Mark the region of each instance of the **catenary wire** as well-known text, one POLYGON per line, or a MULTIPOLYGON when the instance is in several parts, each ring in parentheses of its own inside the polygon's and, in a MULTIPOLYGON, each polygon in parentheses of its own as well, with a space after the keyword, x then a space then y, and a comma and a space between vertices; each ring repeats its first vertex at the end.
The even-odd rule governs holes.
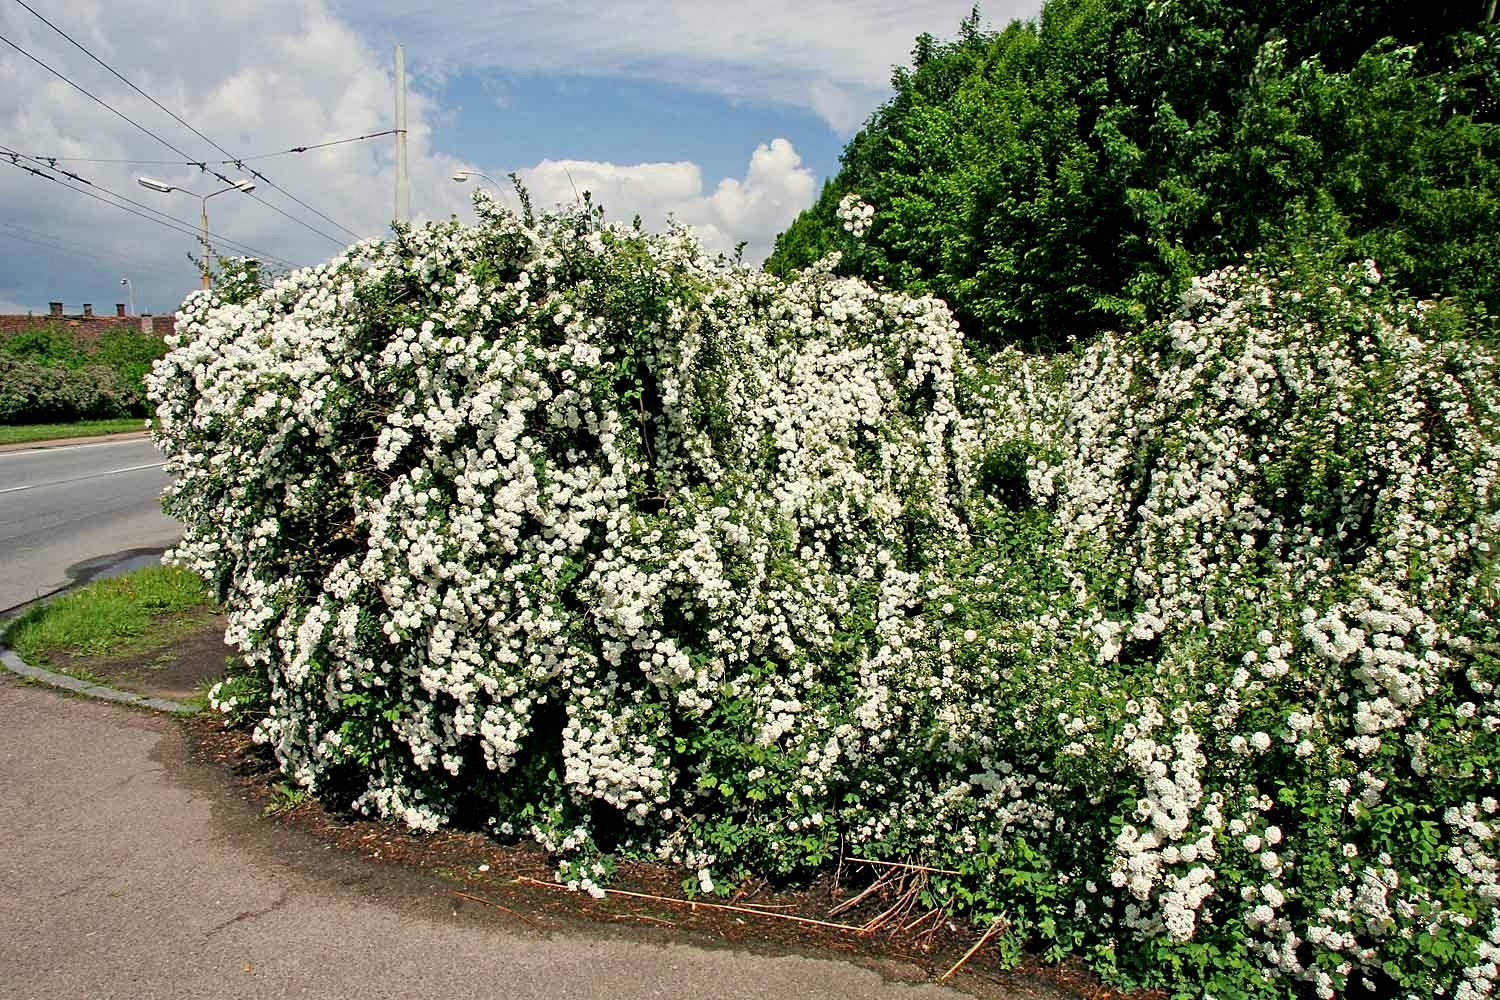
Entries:
POLYGON ((5 36, 0 34, 0 39, 16 51, 109 111, 121 119, 183 157, 189 162, 201 169, 207 169, 206 161, 193 161, 188 154, 154 132, 120 112, 92 93, 42 61, 5 36))
POLYGON ((89 250, 63 242, 55 242, 34 231, 8 223, 0 222, 0 239, 12 239, 51 249, 68 256, 89 260, 115 268, 166 276, 177 277, 177 272, 157 265, 147 264, 105 251, 89 250))
MULTIPOLYGON (((338 145, 366 140, 394 134, 398 131, 393 129, 363 135, 292 147, 285 150, 217 161, 225 165, 255 161, 284 155, 302 153, 338 145)), ((70 162, 77 163, 145 165, 199 166, 199 161, 54 156, 38 154, 32 158, 53 164, 70 162)))
MULTIPOLYGON (((358 240, 363 239, 360 235, 295 196, 258 171, 243 166, 243 161, 156 100, 23 0, 15 0, 25 9, 111 74, 194 134, 230 159, 222 162, 238 166, 256 178, 327 222, 358 240)), ((13 47, 113 112, 184 157, 189 155, 132 121, 13 43, 5 39, 13 47)), ((277 211, 313 232, 342 246, 345 242, 289 215, 257 196, 250 195, 257 201, 277 211)), ((188 162, 219 177, 224 183, 234 183, 223 175, 209 169, 205 161, 194 161, 189 158, 188 162)))
MULTIPOLYGON (((77 187, 58 177, 13 158, 10 150, 0 147, 6 156, 0 158, 0 162, 55 183, 100 202, 196 239, 202 235, 200 230, 192 229, 190 223, 158 211, 101 186, 89 183, 89 186, 129 204, 121 204, 81 187, 77 187)), ((289 267, 299 266, 285 259, 267 253, 249 245, 210 231, 209 238, 226 247, 274 263, 289 267)))
MULTIPOLYGON (((75 173, 53 167, 47 167, 56 173, 88 186, 152 214, 170 220, 178 225, 191 226, 189 222, 177 218, 150 206, 95 183, 75 173)), ((232 249, 239 248, 268 260, 294 266, 284 259, 267 254, 240 241, 221 234, 210 232, 211 236, 232 249)), ((47 166, 39 160, 0 144, 0 154, 10 157, 13 162, 22 159, 30 160, 40 166, 47 166)), ((37 176, 46 176, 54 181, 58 179, 39 172, 37 176)), ((198 230, 193 230, 192 235, 198 235, 198 230)), ((31 172, 38 173, 30 168, 25 168, 31 172)), ((26 166, 15 162, 14 165, 26 166)))
POLYGON ((246 162, 293 154, 299 154, 314 150, 396 134, 400 130, 391 129, 383 131, 357 136, 294 147, 278 151, 220 161, 223 164, 233 164, 238 165, 246 162))
POLYGON ((119 158, 63 157, 36 154, 30 158, 43 161, 53 165, 69 162, 77 163, 106 164, 194 166, 198 163, 181 160, 162 160, 119 158))
POLYGON ((0 230, 0 241, 12 240, 27 243, 53 252, 64 257, 101 268, 107 268, 115 271, 128 266, 134 274, 159 275, 165 277, 178 277, 177 273, 161 268, 122 264, 119 258, 105 257, 72 249, 17 233, 0 230))
MULTIPOLYGON (((188 154, 155 133, 117 110, 92 93, 46 64, 1 34, 0 39, 25 56, 120 118, 185 158, 188 154)), ((249 197, 324 238, 340 246, 344 245, 345 241, 320 230, 286 212, 250 192, 249 197)), ((226 184, 236 183, 222 173, 211 169, 206 162, 188 159, 183 162, 213 174, 226 184)), ((54 166, 57 171, 80 181, 84 179, 54 166)), ((269 179, 260 178, 270 185, 269 179)))

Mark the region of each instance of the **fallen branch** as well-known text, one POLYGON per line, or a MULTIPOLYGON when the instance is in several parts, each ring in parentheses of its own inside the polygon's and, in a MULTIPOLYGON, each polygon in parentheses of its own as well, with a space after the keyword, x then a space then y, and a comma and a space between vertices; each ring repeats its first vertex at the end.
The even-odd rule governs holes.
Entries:
POLYGON ((641 920, 668 927, 676 928, 678 925, 671 921, 665 919, 637 913, 622 913, 612 915, 612 920, 624 920, 628 919, 641 920))
POLYGON ((954 965, 937 980, 938 984, 945 982, 950 978, 961 968, 996 934, 1004 927, 1008 926, 1006 915, 1002 912, 992 923, 985 933, 954 965))
POLYGON ((854 896, 836 905, 829 910, 829 917, 836 916, 853 908, 873 894, 893 884, 899 877, 884 876, 854 896))
POLYGON ((909 863, 886 861, 855 857, 841 858, 841 862, 845 860, 852 862, 877 866, 956 876, 960 876, 964 873, 954 870, 909 863))
POLYGON ((911 922, 905 925, 901 930, 902 933, 908 933, 912 931, 917 927, 934 916, 940 915, 944 912, 943 907, 939 906, 925 913, 911 922))
POLYGON ((870 934, 882 927, 893 919, 903 918, 908 914, 918 898, 925 882, 925 876, 918 876, 898 899, 888 908, 865 924, 863 930, 865 934, 870 934))
MULTIPOLYGON (((606 888, 602 890, 607 894, 693 908, 701 907, 776 919, 856 933, 860 933, 861 928, 857 926, 734 905, 684 899, 618 889, 606 888)), ((525 876, 516 876, 515 881, 532 885, 572 892, 569 887, 560 883, 543 881, 525 876)))
POLYGON ((533 928, 538 926, 535 922, 514 910, 496 902, 464 892, 452 889, 452 894, 458 897, 485 905, 505 912, 521 920, 533 928))

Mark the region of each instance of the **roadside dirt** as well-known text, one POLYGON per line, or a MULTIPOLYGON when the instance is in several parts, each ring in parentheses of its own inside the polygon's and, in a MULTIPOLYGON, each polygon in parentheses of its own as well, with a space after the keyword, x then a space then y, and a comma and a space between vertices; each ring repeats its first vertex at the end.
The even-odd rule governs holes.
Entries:
MULTIPOLYGON (((892 882, 851 906, 850 902, 889 871, 851 862, 803 887, 745 886, 731 898, 686 900, 681 889, 686 872, 656 864, 623 861, 609 885, 610 895, 598 900, 554 885, 555 866, 533 842, 502 844, 480 833, 451 830, 429 835, 327 808, 295 791, 247 731, 226 728, 206 711, 179 722, 185 741, 181 759, 164 762, 187 783, 216 800, 216 816, 236 841, 257 846, 269 859, 326 875, 339 886, 389 900, 485 911, 497 920, 549 935, 585 928, 663 943, 676 941, 769 954, 799 954, 843 958, 898 982, 936 982, 981 940, 980 929, 937 913, 917 922, 922 910, 911 908, 881 922, 911 882, 892 882)), ((205 613, 192 629, 149 650, 118 657, 59 657, 55 667, 146 695, 188 700, 224 673, 233 651, 222 643, 223 617, 205 613)), ((990 1000, 1158 1000, 1158 993, 1122 994, 1103 985, 1078 962, 1048 965, 1030 956, 1004 970, 992 946, 980 946, 946 983, 967 993, 990 1000)))
POLYGON ((223 643, 224 615, 210 611, 193 612, 188 628, 171 639, 126 654, 88 655, 73 653, 57 653, 49 657, 48 666, 61 672, 99 682, 144 696, 189 701, 200 695, 207 684, 222 677, 235 651, 223 643))

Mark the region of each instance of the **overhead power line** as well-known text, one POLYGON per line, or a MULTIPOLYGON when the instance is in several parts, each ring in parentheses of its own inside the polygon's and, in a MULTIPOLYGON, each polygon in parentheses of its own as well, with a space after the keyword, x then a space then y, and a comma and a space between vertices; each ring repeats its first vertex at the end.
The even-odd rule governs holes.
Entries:
POLYGON ((192 162, 180 160, 162 160, 115 158, 64 157, 41 155, 34 155, 33 159, 44 161, 55 167, 59 163, 67 162, 99 164, 158 165, 174 165, 197 166, 197 162, 192 162))
POLYGON ((91 260, 99 264, 129 272, 168 275, 176 277, 176 273, 156 265, 147 265, 137 261, 133 261, 116 254, 87 250, 71 245, 40 238, 25 231, 8 231, 6 223, 0 223, 0 240, 11 239, 49 249, 65 256, 85 260, 91 260))
POLYGON ((108 259, 128 268, 149 271, 158 271, 165 274, 177 274, 176 269, 169 271, 157 264, 151 264, 110 250, 79 244, 53 233, 6 221, 0 221, 0 230, 10 230, 2 235, 24 239, 82 256, 92 256, 101 260, 108 259))
MULTIPOLYGON (((54 172, 73 180, 177 225, 192 227, 193 224, 105 187, 75 173, 57 168, 50 168, 54 172)), ((12 164, 55 181, 81 193, 90 194, 80 188, 74 188, 57 178, 37 171, 17 161, 23 159, 42 167, 47 166, 37 159, 0 144, 0 154, 10 157, 12 164)), ((295 267, 291 262, 265 253, 243 242, 218 233, 210 232, 210 236, 227 246, 260 257, 295 267)), ((198 228, 190 228, 189 233, 196 237, 201 234, 198 228)), ((108 204, 114 204, 104 199, 89 195, 108 204)))
MULTIPOLYGON (((182 221, 170 217, 158 218, 148 213, 107 199, 85 189, 76 187, 57 177, 25 164, 0 158, 0 163, 5 163, 38 177, 55 182, 63 187, 77 192, 102 203, 188 236, 197 238, 202 234, 187 228, 186 223, 179 225, 173 223, 182 221)), ((221 239, 220 242, 227 245, 229 241, 221 239)))
MULTIPOLYGON (((294 147, 279 151, 217 161, 223 165, 238 164, 291 154, 297 154, 338 145, 372 139, 394 134, 396 130, 386 130, 380 132, 294 147)), ((54 156, 38 154, 33 157, 53 165, 69 162, 76 163, 108 164, 201 166, 199 161, 179 160, 164 160, 54 156)))
POLYGON ((103 100, 42 61, 5 36, 0 35, 0 40, 34 63, 86 96, 116 116, 175 152, 200 169, 206 169, 206 161, 192 161, 188 154, 155 133, 117 110, 103 100))
POLYGON ((301 146, 297 146, 284 150, 227 160, 220 161, 221 163, 238 165, 247 162, 291 154, 297 154, 328 147, 367 140, 395 134, 397 130, 391 129, 373 133, 301 146))
MULTIPOLYGON (((183 157, 189 157, 187 153, 116 109, 103 100, 46 64, 1 34, 0 39, 20 53, 118 117, 183 157)), ((339 245, 344 245, 344 241, 328 234, 293 216, 276 206, 253 194, 247 195, 290 220, 339 245)), ((212 174, 226 184, 235 183, 229 177, 210 168, 207 161, 193 160, 189 158, 179 162, 212 174)), ((67 176, 86 183, 90 183, 77 175, 58 168, 52 167, 67 176)))
MULTIPOLYGON (((187 222, 72 174, 67 175, 96 190, 91 191, 84 187, 78 187, 48 171, 43 164, 41 168, 19 161, 30 158, 0 145, 0 163, 4 163, 121 210, 196 239, 201 237, 201 231, 187 222), (111 201, 95 191, 120 200, 111 201)), ((210 230, 209 237, 229 249, 288 267, 296 267, 300 265, 210 230)))
MULTIPOLYGON (((363 237, 295 196, 258 171, 243 166, 244 161, 194 127, 177 114, 152 97, 23 0, 15 1, 92 60, 185 128, 230 159, 221 162, 239 167, 315 215, 358 240, 363 237)), ((211 170, 204 161, 194 161, 179 149, 107 105, 5 38, 8 43, 38 64, 94 99, 120 117, 146 132, 167 147, 187 158, 187 162, 217 176, 225 183, 234 183, 223 175, 211 170)), ((346 242, 299 220, 252 193, 253 199, 269 207, 313 232, 342 246, 346 242)))

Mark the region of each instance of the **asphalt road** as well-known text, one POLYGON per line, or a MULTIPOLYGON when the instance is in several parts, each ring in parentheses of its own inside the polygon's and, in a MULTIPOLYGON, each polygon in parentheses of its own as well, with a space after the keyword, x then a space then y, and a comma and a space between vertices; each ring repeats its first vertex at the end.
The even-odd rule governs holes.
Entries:
POLYGON ((180 527, 160 512, 159 495, 169 482, 162 470, 162 458, 148 439, 139 438, 0 452, 0 612, 69 584, 96 568, 132 554, 165 548, 178 539, 180 527))
POLYGON ((464 903, 433 880, 324 847, 309 837, 260 819, 252 805, 227 792, 221 772, 191 760, 181 728, 170 719, 64 696, 0 675, 0 844, 0 995, 10 998, 180 998, 401 997, 632 1000, 654 998, 941 1000, 962 994, 928 985, 902 985, 845 962, 806 956, 756 954, 673 942, 671 932, 540 931, 496 910, 464 903))

